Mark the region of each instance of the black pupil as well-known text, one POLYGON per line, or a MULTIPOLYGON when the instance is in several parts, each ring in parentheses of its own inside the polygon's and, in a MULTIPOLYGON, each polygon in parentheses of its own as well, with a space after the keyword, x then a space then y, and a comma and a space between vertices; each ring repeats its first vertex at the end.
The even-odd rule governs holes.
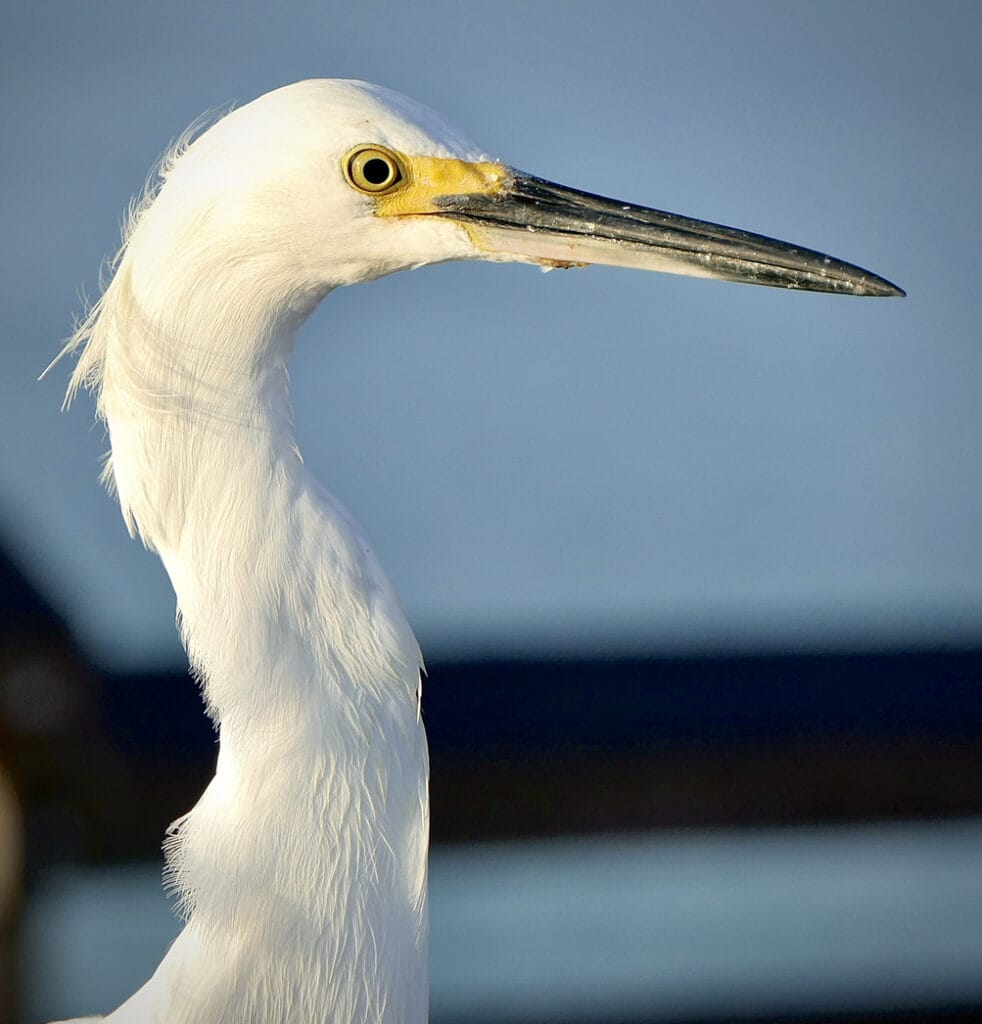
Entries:
POLYGON ((377 158, 368 159, 363 166, 363 174, 367 182, 374 185, 380 185, 385 183, 390 178, 391 172, 389 163, 381 158, 377 158))

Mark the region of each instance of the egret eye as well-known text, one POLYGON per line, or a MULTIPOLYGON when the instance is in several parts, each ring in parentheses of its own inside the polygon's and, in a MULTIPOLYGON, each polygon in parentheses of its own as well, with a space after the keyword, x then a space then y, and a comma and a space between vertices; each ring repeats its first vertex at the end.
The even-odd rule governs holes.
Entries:
POLYGON ((388 150, 377 147, 362 147, 351 153, 346 160, 345 169, 347 179, 352 186, 364 192, 379 193, 390 190, 402 180, 403 175, 400 163, 395 154, 388 150))

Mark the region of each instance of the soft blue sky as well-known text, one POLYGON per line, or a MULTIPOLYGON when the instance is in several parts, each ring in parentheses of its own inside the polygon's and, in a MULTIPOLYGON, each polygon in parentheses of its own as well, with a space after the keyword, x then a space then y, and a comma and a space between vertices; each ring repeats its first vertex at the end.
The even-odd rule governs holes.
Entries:
POLYGON ((489 4, 175 3, 13 3, 0 36, 2 327, 6 367, 0 381, 0 528, 13 553, 100 659, 125 666, 177 663, 172 594, 161 567, 132 542, 96 478, 105 441, 85 398, 66 416, 57 412, 68 369, 34 382, 81 308, 77 292, 96 293, 100 261, 116 247, 121 212, 168 141, 204 110, 307 76, 359 77, 381 82, 442 110, 491 152, 520 167, 589 190, 774 234, 862 264, 907 288, 906 301, 851 300, 604 269, 542 275, 530 268, 452 264, 333 294, 303 334, 294 370, 298 433, 308 462, 360 519, 391 574, 430 658, 467 649, 578 650, 982 640, 982 354, 979 277, 981 21, 977 4, 489 4))

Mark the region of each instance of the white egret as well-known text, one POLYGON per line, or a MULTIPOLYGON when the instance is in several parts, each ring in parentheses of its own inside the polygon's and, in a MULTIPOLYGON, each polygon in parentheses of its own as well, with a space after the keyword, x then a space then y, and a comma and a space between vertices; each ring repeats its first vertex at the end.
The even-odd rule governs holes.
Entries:
POLYGON ((161 556, 176 592, 182 637, 221 740, 215 776, 196 806, 172 830, 166 854, 187 923, 148 983, 106 1019, 121 1024, 419 1024, 427 1018, 428 763, 420 706, 420 652, 390 584, 350 515, 307 473, 293 438, 286 368, 299 327, 332 288, 443 260, 480 259, 566 267, 600 263, 855 295, 901 295, 902 291, 871 273, 814 252, 752 234, 578 192, 522 173, 490 158, 433 112, 391 91, 355 81, 319 80, 297 83, 262 96, 177 146, 160 170, 159 184, 132 213, 112 281, 64 351, 80 354, 68 390, 93 389, 112 444, 105 478, 115 486, 129 531, 161 556))

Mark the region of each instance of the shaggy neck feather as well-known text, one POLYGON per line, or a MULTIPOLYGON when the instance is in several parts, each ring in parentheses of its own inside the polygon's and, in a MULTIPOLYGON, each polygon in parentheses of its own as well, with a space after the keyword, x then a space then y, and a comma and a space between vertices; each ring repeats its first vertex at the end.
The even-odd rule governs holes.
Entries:
MULTIPOLYGON (((419 651, 390 586, 350 516, 307 474, 291 437, 286 364, 299 316, 239 318, 234 335, 214 324, 215 297, 200 312, 184 306, 179 329, 142 309, 131 291, 102 313, 105 343, 100 404, 111 431, 113 473, 127 521, 163 559, 176 591, 183 638, 221 737, 216 777, 170 841, 170 870, 190 923, 149 983, 118 1011, 120 1022, 162 1012, 161 1020, 205 1024, 323 1020, 420 1023, 426 1019, 426 854, 428 823, 426 747, 418 707, 419 651)), ((127 283, 124 266, 113 285, 127 283)))

